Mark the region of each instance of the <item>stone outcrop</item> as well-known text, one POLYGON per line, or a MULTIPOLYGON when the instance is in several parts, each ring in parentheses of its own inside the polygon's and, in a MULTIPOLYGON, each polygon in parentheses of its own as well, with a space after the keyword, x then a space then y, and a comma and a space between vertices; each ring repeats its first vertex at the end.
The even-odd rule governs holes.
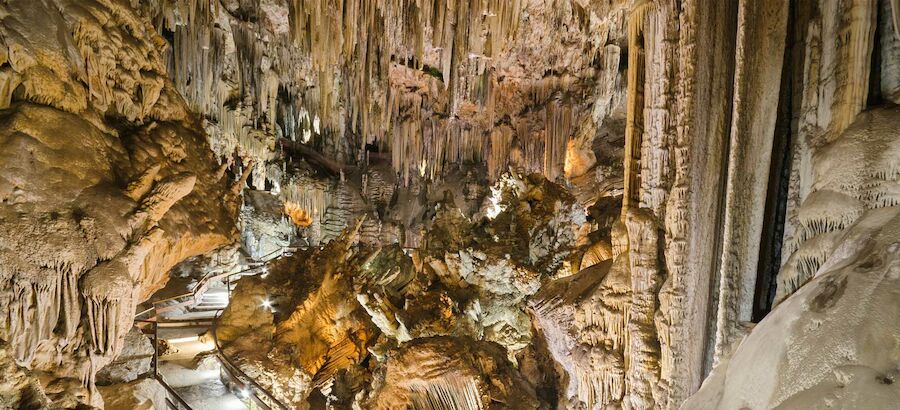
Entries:
POLYGON ((109 385, 117 383, 129 383, 150 372, 151 370, 151 363, 154 353, 154 348, 152 342, 138 328, 132 328, 126 335, 121 353, 108 365, 100 370, 96 376, 98 384, 105 385, 109 385))

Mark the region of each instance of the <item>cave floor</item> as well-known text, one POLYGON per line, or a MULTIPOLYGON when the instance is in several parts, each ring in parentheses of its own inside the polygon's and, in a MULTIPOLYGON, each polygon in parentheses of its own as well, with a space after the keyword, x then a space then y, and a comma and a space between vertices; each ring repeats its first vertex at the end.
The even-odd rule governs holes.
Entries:
MULTIPOLYGON (((169 348, 165 355, 160 356, 159 373, 174 390, 195 410, 229 410, 248 409, 247 405, 225 386, 220 377, 220 364, 214 355, 216 345, 207 337, 210 327, 198 326, 199 327, 159 329, 159 337, 168 342, 169 348)), ((166 320, 183 320, 212 321, 215 317, 218 308, 223 308, 227 303, 227 290, 223 287, 212 289, 204 294, 202 302, 193 310, 167 315, 166 320)))

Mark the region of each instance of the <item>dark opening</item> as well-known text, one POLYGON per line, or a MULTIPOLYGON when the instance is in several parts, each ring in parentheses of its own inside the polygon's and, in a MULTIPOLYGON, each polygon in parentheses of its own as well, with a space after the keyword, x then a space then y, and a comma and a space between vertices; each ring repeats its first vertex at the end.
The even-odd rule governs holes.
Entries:
POLYGON ((881 62, 882 58, 881 51, 882 36, 894 34, 890 33, 882 33, 882 27, 886 27, 882 23, 882 19, 891 18, 889 15, 886 16, 883 8, 888 2, 881 2, 876 8, 876 28, 874 36, 870 67, 870 72, 867 97, 867 106, 871 107, 882 102, 881 87, 881 62))
POLYGON ((777 284, 777 276, 781 265, 783 238, 785 224, 787 200, 791 166, 792 108, 793 95, 792 90, 794 73, 792 69, 794 65, 792 49, 794 45, 794 32, 793 27, 795 20, 793 6, 790 7, 788 26, 777 114, 764 217, 752 316, 752 322, 758 322, 771 311, 777 284))

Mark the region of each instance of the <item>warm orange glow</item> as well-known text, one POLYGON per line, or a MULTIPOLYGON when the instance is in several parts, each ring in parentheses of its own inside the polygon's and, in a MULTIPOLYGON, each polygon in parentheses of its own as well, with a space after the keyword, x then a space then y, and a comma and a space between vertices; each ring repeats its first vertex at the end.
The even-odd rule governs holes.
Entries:
POLYGON ((294 224, 299 227, 306 227, 312 225, 312 218, 308 212, 300 207, 299 205, 293 202, 287 201, 284 205, 284 210, 285 214, 289 216, 294 224))

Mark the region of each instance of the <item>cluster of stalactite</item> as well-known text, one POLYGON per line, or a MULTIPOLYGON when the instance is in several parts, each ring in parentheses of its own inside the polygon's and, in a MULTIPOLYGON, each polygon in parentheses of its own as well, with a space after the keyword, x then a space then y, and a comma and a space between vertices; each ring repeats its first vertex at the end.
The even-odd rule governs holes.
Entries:
MULTIPOLYGON (((770 337, 778 323, 753 324, 780 303, 801 314, 845 307, 839 292, 877 296, 881 261, 896 251, 890 231, 874 239, 873 223, 888 225, 900 200, 900 146, 896 125, 900 112, 900 5, 897 0, 606 0, 144 0, 11 0, 0 4, 0 312, 0 358, 13 357, 16 372, 37 372, 43 381, 76 386, 47 398, 61 407, 100 403, 93 386, 96 372, 120 353, 136 305, 162 286, 175 263, 235 239, 233 203, 248 184, 240 225, 249 256, 260 257, 299 238, 311 247, 301 267, 290 258, 269 279, 246 280, 223 318, 222 337, 248 370, 287 403, 302 405, 315 390, 330 402, 389 408, 486 408, 496 401, 531 409, 553 402, 564 408, 678 408, 718 363, 726 367, 740 341, 770 337), (842 257, 877 244, 881 256, 858 256, 853 269, 872 274, 847 286, 842 257), (277 312, 259 307, 260 297, 281 302, 277 312), (254 334, 241 341, 249 322, 254 334)), ((774 394, 762 407, 789 400, 774 394)))
MULTIPOLYGON (((550 2, 481 0, 475 2, 455 0, 434 2, 417 0, 375 1, 295 0, 225 4, 207 0, 167 0, 142 4, 143 11, 154 23, 159 32, 169 34, 169 74, 192 108, 203 114, 214 137, 213 146, 225 162, 234 154, 269 162, 279 149, 265 141, 282 138, 303 142, 340 163, 366 162, 370 146, 389 153, 392 166, 405 186, 418 176, 441 180, 450 168, 467 163, 485 163, 493 179, 512 166, 531 172, 541 172, 553 179, 561 175, 568 140, 581 116, 593 116, 600 122, 604 114, 587 112, 593 94, 622 93, 624 87, 615 87, 620 68, 617 42, 623 31, 624 2, 592 7, 573 1, 558 2, 551 11, 550 2), (603 72, 604 84, 596 84, 595 75, 603 72)), ((260 177, 278 180, 259 167, 260 177)))

